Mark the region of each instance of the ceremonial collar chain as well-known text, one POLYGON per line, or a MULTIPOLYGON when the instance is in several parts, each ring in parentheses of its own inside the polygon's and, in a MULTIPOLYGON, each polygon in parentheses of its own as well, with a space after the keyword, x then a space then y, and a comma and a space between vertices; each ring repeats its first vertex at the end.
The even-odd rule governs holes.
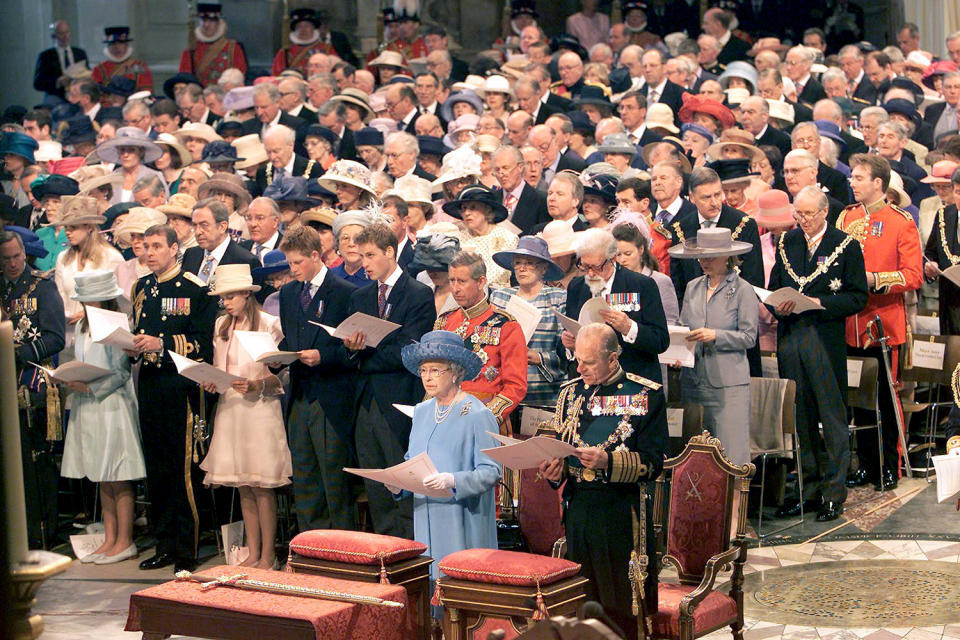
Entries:
POLYGON ((784 246, 784 238, 786 234, 781 234, 778 243, 779 249, 779 253, 785 269, 788 274, 799 286, 799 291, 802 293, 805 286, 818 277, 824 274, 833 264, 846 247, 854 238, 852 235, 847 235, 840 244, 826 259, 819 263, 816 269, 810 275, 803 277, 799 276, 794 270, 787 257, 784 246))
POLYGON ((945 217, 944 213, 945 207, 941 207, 938 213, 938 220, 941 244, 945 255, 952 265, 960 264, 960 256, 956 256, 950 251, 947 240, 947 236, 945 226, 945 217))

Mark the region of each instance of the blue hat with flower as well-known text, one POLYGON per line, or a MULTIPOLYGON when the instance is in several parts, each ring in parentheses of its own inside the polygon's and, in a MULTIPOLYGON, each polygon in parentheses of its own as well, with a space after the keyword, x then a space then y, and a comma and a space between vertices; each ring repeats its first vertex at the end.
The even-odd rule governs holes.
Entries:
POLYGON ((404 366, 412 373, 419 377, 419 370, 422 363, 428 360, 439 360, 451 362, 463 367, 465 371, 464 380, 472 380, 478 376, 483 365, 482 361, 478 355, 465 347, 463 339, 455 333, 443 330, 435 330, 424 334, 419 342, 409 344, 402 348, 401 355, 404 366))

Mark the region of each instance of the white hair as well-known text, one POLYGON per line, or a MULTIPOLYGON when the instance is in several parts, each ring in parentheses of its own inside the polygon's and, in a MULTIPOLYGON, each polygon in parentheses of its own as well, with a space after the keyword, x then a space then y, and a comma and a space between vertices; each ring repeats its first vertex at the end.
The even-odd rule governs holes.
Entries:
POLYGON ((817 53, 813 48, 802 45, 796 45, 790 49, 788 53, 796 52, 802 55, 805 61, 811 64, 815 61, 817 53))
POLYGON ((285 143, 291 146, 294 145, 296 135, 292 128, 280 124, 276 124, 268 128, 265 133, 263 138, 265 143, 267 138, 269 138, 273 136, 282 137, 285 143))
POLYGON ((591 228, 582 232, 576 242, 575 247, 576 253, 579 258, 587 254, 593 254, 602 253, 608 260, 616 257, 618 250, 618 244, 616 239, 608 230, 596 228, 591 228))
POLYGON ((409 133, 404 131, 397 131, 388 135, 385 140, 385 147, 389 146, 395 140, 402 142, 403 152, 406 153, 419 154, 419 145, 416 137, 409 133))
POLYGON ((225 69, 221 74, 217 82, 218 84, 223 85, 227 84, 241 86, 244 84, 244 77, 243 72, 236 68, 230 67, 232 68, 225 69))
POLYGON ((784 158, 784 163, 789 159, 796 158, 802 160, 810 168, 816 170, 818 166, 818 160, 812 153, 805 149, 792 149, 784 158))

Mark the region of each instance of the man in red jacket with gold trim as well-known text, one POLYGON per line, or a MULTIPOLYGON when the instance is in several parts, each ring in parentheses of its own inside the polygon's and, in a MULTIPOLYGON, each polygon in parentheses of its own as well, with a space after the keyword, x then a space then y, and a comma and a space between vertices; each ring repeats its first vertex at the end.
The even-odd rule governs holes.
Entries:
MULTIPOLYGON (((891 171, 888 160, 876 155, 856 154, 850 157, 851 174, 850 183, 857 203, 844 209, 837 220, 837 226, 860 242, 863 251, 869 295, 866 307, 860 313, 848 317, 846 323, 846 339, 849 355, 881 359, 882 355, 876 325, 870 324, 876 317, 880 318, 883 332, 891 349, 891 368, 896 381, 899 346, 907 340, 907 322, 904 293, 918 289, 922 283, 922 250, 918 229, 909 213, 887 202, 885 198, 891 171)), ((878 468, 876 436, 873 430, 858 431, 858 453, 861 471, 847 483, 856 486, 873 479, 875 489, 881 491, 896 488, 898 479, 900 457, 898 423, 895 411, 902 413, 898 398, 894 404, 884 365, 879 362, 878 401, 882 426, 883 461, 882 468, 878 468)))
POLYGON ((236 68, 245 74, 247 70, 247 62, 243 45, 237 41, 226 38, 227 23, 221 17, 222 5, 218 2, 198 2, 197 7, 197 17, 201 23, 194 29, 197 42, 195 48, 182 50, 179 67, 180 73, 192 73, 199 78, 204 87, 217 82, 222 72, 228 68, 236 68))
POLYGON ((479 376, 473 380, 463 382, 462 389, 480 399, 497 418, 502 434, 508 435, 507 419, 527 394, 527 345, 520 325, 512 316, 490 305, 485 294, 486 280, 486 268, 482 257, 470 251, 462 251, 455 256, 448 267, 451 292, 459 308, 441 315, 437 319, 434 328, 455 332, 463 338, 466 347, 479 355, 484 363, 479 376))

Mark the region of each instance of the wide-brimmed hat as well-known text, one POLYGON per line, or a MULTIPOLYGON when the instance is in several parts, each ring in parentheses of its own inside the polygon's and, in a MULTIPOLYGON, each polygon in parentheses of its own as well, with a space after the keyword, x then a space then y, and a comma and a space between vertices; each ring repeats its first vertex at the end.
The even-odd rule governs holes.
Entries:
POLYGON ((440 360, 450 362, 461 366, 465 371, 464 381, 468 381, 476 378, 483 366, 483 360, 473 351, 464 347, 464 340, 455 333, 443 330, 435 330, 424 334, 419 342, 414 342, 403 347, 401 351, 401 355, 404 366, 413 374, 419 377, 419 370, 422 362, 430 360, 440 360))
POLYGON ((310 201, 307 189, 307 179, 300 176, 291 176, 286 175, 275 178, 273 182, 264 189, 263 197, 269 198, 278 203, 284 202, 295 203, 305 203, 310 201))
POLYGON ((166 96, 172 100, 176 99, 174 92, 174 88, 176 84, 194 84, 202 88, 203 86, 198 77, 192 73, 180 72, 165 80, 163 84, 163 91, 166 96))
POLYGON ((921 179, 919 182, 929 184, 951 184, 953 174, 960 165, 950 160, 942 160, 932 164, 930 175, 921 179))
POLYGON ((146 207, 136 206, 127 211, 127 216, 118 227, 113 230, 114 238, 119 242, 129 244, 131 234, 144 234, 146 230, 153 226, 166 224, 167 220, 167 215, 156 209, 146 207))
POLYGON ((414 255, 407 267, 409 271, 414 273, 422 271, 446 271, 455 256, 460 250, 460 242, 457 237, 442 233, 431 233, 427 235, 419 235, 414 246, 414 255))
POLYGON ((477 91, 485 86, 486 81, 483 76, 474 74, 468 74, 463 81, 455 82, 451 85, 451 92, 455 94, 463 91, 467 91, 477 93, 477 91))
POLYGON ((399 52, 388 50, 384 50, 375 58, 366 65, 369 68, 380 66, 390 66, 400 68, 410 72, 410 68, 405 61, 403 57, 399 52))
POLYGON ((694 113, 705 113, 714 117, 720 122, 723 129, 728 129, 734 126, 736 122, 733 112, 727 107, 719 102, 705 96, 686 93, 682 96, 683 103, 678 112, 678 117, 680 121, 684 123, 692 121, 694 113))
POLYGON ((732 240, 731 230, 723 227, 699 228, 695 238, 667 249, 670 256, 683 259, 693 259, 740 255, 751 250, 752 246, 750 243, 732 240))
POLYGON ((228 91, 225 95, 222 103, 224 108, 229 111, 240 111, 254 109, 254 100, 253 98, 254 86, 243 86, 241 87, 236 87, 228 91))
POLYGON ((241 213, 246 210, 252 199, 251 194, 247 190, 243 179, 236 174, 224 172, 213 173, 211 178, 199 186, 198 191, 198 198, 202 200, 211 196, 211 192, 215 190, 228 193, 236 199, 236 212, 241 213))
POLYGON ((595 131, 595 125, 590 119, 588 115, 581 111, 577 110, 565 111, 565 114, 570 120, 574 132, 585 133, 592 136, 595 131))
POLYGON ((202 151, 202 162, 211 163, 235 163, 245 159, 241 157, 238 157, 236 149, 233 145, 223 140, 215 140, 206 144, 202 151))
POLYGON ((324 206, 308 209, 302 212, 299 217, 301 224, 317 223, 328 226, 332 228, 335 220, 338 214, 336 210, 324 206))
POLYGON ((913 123, 915 127, 919 128, 922 123, 923 119, 913 102, 902 98, 894 98, 882 104, 882 108, 889 114, 897 113, 907 118, 913 123))
POLYGON ((669 105, 657 102, 648 106, 645 118, 645 124, 648 129, 663 129, 675 135, 679 133, 679 128, 675 125, 673 111, 669 105))
POLYGON ((822 137, 828 138, 836 142, 841 152, 845 149, 847 145, 846 141, 842 138, 840 128, 834 122, 827 120, 817 120, 813 122, 816 126, 819 134, 822 137))
POLYGON ((122 127, 117 129, 115 137, 100 144, 96 147, 96 152, 101 161, 110 163, 119 164, 120 160, 118 147, 134 147, 143 149, 142 163, 153 163, 162 156, 163 150, 140 129, 136 127, 122 127))
POLYGON ((432 182, 410 173, 395 180, 392 188, 387 191, 383 194, 383 198, 390 196, 395 196, 409 203, 428 205, 432 205, 432 182))
POLYGON ((789 49, 789 45, 782 43, 779 37, 766 36, 768 37, 759 37, 749 51, 748 49, 747 55, 751 57, 755 57, 761 52, 767 50, 773 51, 780 54, 789 49))
POLYGON ((253 268, 251 274, 256 280, 261 280, 268 275, 289 269, 289 264, 284 253, 277 249, 269 251, 263 255, 263 262, 262 266, 253 268))
POLYGON ((319 184, 329 190, 335 192, 337 183, 347 184, 358 188, 376 197, 377 193, 372 185, 370 169, 358 162, 349 160, 338 160, 332 164, 318 180, 319 184))
POLYGON ((48 162, 61 160, 63 156, 61 143, 51 140, 38 141, 38 148, 34 154, 36 162, 48 162))
POLYGON ((771 189, 761 194, 758 198, 758 208, 755 218, 757 225, 764 227, 775 227, 790 226, 794 224, 793 209, 787 193, 777 189, 771 189))
POLYGON ((473 143, 474 146, 479 153, 493 153, 501 146, 502 140, 490 134, 482 134, 477 136, 473 143))
POLYGON ((107 219, 99 213, 98 201, 94 197, 73 195, 74 196, 63 196, 61 200, 61 206, 56 226, 64 226, 89 224, 100 225, 107 219))
POLYGON ((932 60, 928 55, 918 50, 916 50, 909 53, 906 57, 904 63, 905 67, 917 69, 923 72, 931 64, 932 60))
POLYGON ((758 77, 758 73, 755 67, 749 63, 744 61, 734 61, 729 63, 724 71, 718 79, 723 90, 727 90, 729 83, 732 78, 739 78, 747 82, 750 86, 750 92, 751 94, 756 90, 758 77))
POLYGON ((598 145, 596 149, 599 154, 621 154, 633 156, 637 154, 637 147, 630 140, 626 133, 611 133, 604 136, 602 143, 598 145))
POLYGON ((61 136, 61 143, 64 145, 73 145, 82 142, 96 141, 97 134, 93 127, 92 123, 87 115, 79 115, 65 120, 67 128, 63 132, 61 136))
POLYGON ((375 115, 370 103, 370 98, 368 94, 360 89, 352 88, 345 88, 338 94, 331 97, 329 101, 334 101, 341 102, 359 107, 365 110, 367 114, 364 119, 372 117, 375 115))
POLYGON ((751 160, 747 159, 717 159, 705 165, 714 170, 720 178, 722 184, 727 185, 739 183, 749 183, 752 178, 758 174, 751 172, 750 167, 751 160))
POLYGON ((795 111, 793 105, 786 101, 770 99, 766 99, 769 111, 769 118, 777 120, 786 125, 793 125, 795 122, 795 111))
POLYGON ((268 157, 259 135, 254 133, 237 138, 231 143, 237 151, 238 156, 242 156, 246 160, 238 161, 235 166, 239 171, 268 161, 268 157))
POLYGON ((33 138, 25 134, 13 131, 14 132, 5 132, 0 139, 0 155, 16 155, 24 159, 30 164, 36 164, 35 153, 39 147, 38 142, 33 138))
POLYGON ((950 60, 939 60, 931 63, 923 73, 921 82, 928 88, 934 90, 934 80, 937 76, 941 76, 950 72, 954 72, 958 70, 957 64, 950 60))
POLYGON ((351 210, 340 213, 336 217, 333 224, 333 232, 335 237, 339 237, 340 233, 345 226, 356 225, 365 228, 371 225, 374 222, 371 216, 367 211, 361 210, 351 210))
POLYGON ((455 141, 455 135, 463 131, 476 131, 479 124, 480 116, 475 114, 463 114, 447 125, 447 133, 442 140, 444 144, 451 148, 457 148, 463 146, 455 141))
POLYGON ((311 207, 323 207, 328 206, 328 200, 335 204, 339 201, 336 194, 322 186, 315 180, 307 180, 308 205, 311 207))
POLYGON ((554 258, 575 253, 575 245, 578 235, 567 221, 557 220, 553 220, 545 225, 543 230, 537 235, 546 241, 550 255, 554 258))
POLYGON ((605 85, 593 83, 584 83, 579 96, 572 104, 574 108, 589 105, 600 107, 604 107, 612 111, 613 107, 610 97, 611 95, 610 88, 605 85))
MULTIPOLYGON (((897 195, 899 201, 892 203, 902 208, 907 207, 911 205, 911 199, 905 188, 905 180, 900 174, 895 171, 891 171, 888 186, 888 191, 893 190, 897 195)), ((914 187, 917 182, 913 182, 914 187)))
POLYGON ((188 138, 196 138, 201 139, 208 143, 222 139, 212 126, 204 123, 186 122, 180 130, 175 131, 173 135, 184 145, 188 138))
POLYGON ((304 131, 304 138, 310 137, 321 138, 327 141, 333 152, 339 139, 337 135, 329 128, 318 124, 309 124, 304 131))
MULTIPOLYGON (((41 239, 34 232, 27 228, 15 225, 5 225, 4 230, 16 233, 20 236, 24 246, 25 256, 32 257, 42 258, 47 256, 49 252, 44 246, 41 239)), ((15 213, 16 209, 14 199, 5 194, 0 194, 0 201, 5 209, 12 209, 11 213, 15 213)), ((3 219, 9 219, 5 215, 3 219)))
POLYGON ((469 89, 451 94, 441 107, 441 117, 448 122, 453 122, 455 118, 453 111, 454 105, 458 103, 463 102, 470 104, 478 116, 483 114, 484 110, 484 104, 478 95, 469 89))
POLYGON ((511 99, 515 96, 509 81, 504 75, 494 74, 489 76, 485 79, 484 86, 475 90, 476 94, 483 100, 488 92, 507 94, 511 99))
POLYGON ((745 130, 732 128, 723 131, 719 139, 707 149, 707 154, 713 158, 722 158, 721 154, 724 147, 728 145, 738 146, 745 149, 752 155, 756 149, 754 135, 745 130))
POLYGON ((110 206, 104 211, 103 215, 105 219, 103 223, 100 224, 100 228, 105 230, 112 228, 117 219, 129 213, 130 210, 140 205, 132 201, 130 202, 119 202, 110 206))
POLYGON ((432 183, 432 189, 440 189, 446 183, 460 178, 473 177, 479 178, 482 174, 482 158, 468 146, 462 146, 448 153, 443 158, 440 174, 432 183))
POLYGON ((619 179, 617 175, 583 171, 579 177, 580 181, 583 186, 585 195, 590 195, 600 197, 609 205, 615 205, 617 202, 616 196, 619 179))
POLYGON ((33 195, 37 201, 42 202, 44 198, 52 196, 60 197, 73 196, 79 193, 79 185, 77 181, 69 177, 57 174, 51 174, 47 175, 41 175, 30 183, 30 188, 33 195))
POLYGON ((94 190, 101 187, 109 185, 115 187, 124 181, 122 173, 110 171, 107 165, 97 164, 95 165, 84 165, 69 174, 69 177, 77 181, 79 186, 79 195, 87 195, 94 190))
POLYGON ((167 203, 156 207, 156 210, 168 216, 177 216, 193 220, 192 219, 193 208, 196 204, 197 200, 191 195, 187 193, 181 192, 170 196, 167 203))
POLYGON ((740 105, 750 97, 751 93, 748 89, 741 87, 730 87, 724 90, 726 103, 731 107, 736 107, 740 105))
POLYGON ((70 296, 72 300, 83 302, 100 302, 114 299, 123 295, 123 290, 119 287, 116 274, 113 270, 95 270, 91 271, 79 272, 74 275, 75 292, 70 296))
POLYGON ((507 219, 508 213, 502 202, 502 197, 499 192, 482 185, 474 185, 463 188, 455 200, 444 203, 443 208, 444 212, 458 219, 462 218, 461 209, 465 203, 476 203, 488 206, 493 211, 493 223, 498 223, 507 219))
POLYGON ((548 266, 543 279, 548 282, 560 280, 564 275, 563 270, 552 260, 547 242, 540 236, 524 236, 519 239, 516 249, 497 252, 492 257, 496 264, 512 272, 514 259, 518 256, 531 257, 543 261, 548 266))
POLYGON ((369 120, 368 125, 369 126, 380 131, 385 136, 399 130, 398 122, 389 117, 382 117, 378 118, 373 118, 369 120))
POLYGON ((217 266, 214 272, 213 282, 207 295, 214 296, 242 291, 257 292, 262 288, 258 285, 254 285, 250 265, 245 263, 239 264, 222 264, 217 266))
POLYGON ((159 146, 168 148, 171 154, 175 154, 179 157, 181 169, 193 163, 192 154, 186 148, 174 135, 167 133, 159 133, 154 142, 159 146))

